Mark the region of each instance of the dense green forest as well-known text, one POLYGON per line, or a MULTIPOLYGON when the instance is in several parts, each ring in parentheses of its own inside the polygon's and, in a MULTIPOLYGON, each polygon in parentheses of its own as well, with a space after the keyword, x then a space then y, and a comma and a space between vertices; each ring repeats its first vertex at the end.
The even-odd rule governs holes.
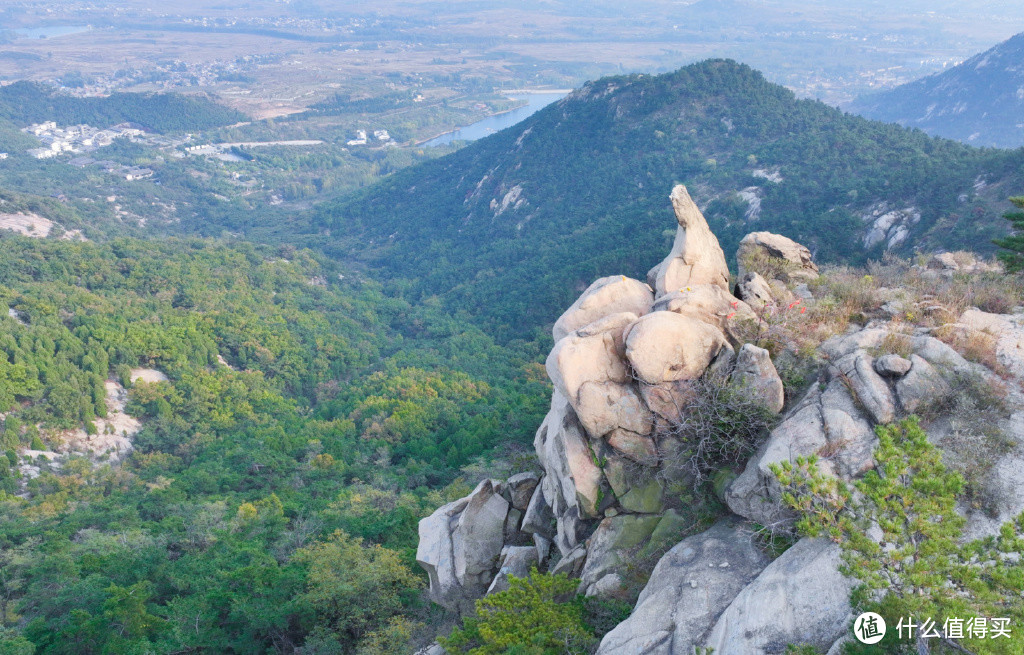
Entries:
POLYGON ((0 237, 0 295, 11 311, 2 315, 0 402, 6 415, 2 435, 6 457, 0 458, 0 613, 4 627, 0 651, 50 653, 237 652, 381 652, 390 639, 405 644, 432 610, 420 599, 421 573, 413 563, 417 520, 442 502, 466 491, 458 471, 500 445, 528 444, 549 394, 534 345, 503 349, 467 322, 441 313, 436 302, 416 306, 384 295, 376 284, 303 250, 193 240, 141 241, 120 238, 103 245, 4 235, 0 237), (126 411, 143 419, 131 453, 120 465, 72 453, 52 465, 41 455, 27 462, 20 448, 60 449, 62 428, 86 426, 105 411, 101 387, 108 378, 128 382, 130 367, 152 367, 168 375, 167 382, 135 382, 126 411), (25 473, 29 464, 40 469, 37 478, 25 473))
POLYGON ((408 280, 415 293, 442 296, 451 308, 473 308, 490 328, 509 336, 550 321, 596 276, 623 273, 640 277, 665 254, 674 227, 667 195, 674 182, 684 182, 703 209, 729 256, 744 234, 758 229, 781 233, 808 245, 818 260, 855 262, 882 255, 881 245, 865 251, 862 244, 866 228, 862 215, 877 207, 916 207, 921 216, 903 247, 991 250, 990 239, 1005 233, 1004 199, 1023 182, 1024 152, 977 149, 898 126, 864 120, 811 100, 797 100, 791 91, 765 81, 759 72, 731 61, 714 60, 696 64, 663 76, 636 75, 598 80, 512 128, 472 144, 450 156, 400 172, 364 192, 318 207, 315 224, 331 230, 328 251, 368 262, 388 278, 408 280), (753 189, 760 201, 760 213, 753 217, 738 192, 753 189))
POLYGON ((163 93, 114 93, 109 96, 81 98, 67 95, 39 84, 30 82, 17 82, 0 88, 0 117, 19 125, 25 125, 47 121, 55 121, 61 125, 84 124, 103 127, 125 122, 137 123, 154 132, 167 133, 197 131, 231 124, 246 120, 245 115, 217 103, 205 97, 163 93))

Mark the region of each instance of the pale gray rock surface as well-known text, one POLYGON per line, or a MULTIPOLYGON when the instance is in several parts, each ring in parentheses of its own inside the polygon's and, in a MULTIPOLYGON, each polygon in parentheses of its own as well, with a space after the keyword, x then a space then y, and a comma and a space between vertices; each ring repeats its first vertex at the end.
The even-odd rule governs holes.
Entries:
POLYGON ((487 591, 487 595, 509 589, 508 576, 519 578, 527 577, 531 569, 539 563, 538 551, 535 547, 525 546, 509 546, 502 550, 499 569, 487 591))
POLYGON ((468 504, 469 498, 462 498, 440 508, 419 522, 418 532, 419 538, 416 558, 421 567, 428 573, 430 598, 435 602, 448 607, 456 607, 461 596, 461 584, 455 573, 453 535, 459 516, 468 504))
POLYGON ((514 508, 523 511, 527 510, 535 490, 539 483, 540 478, 536 473, 530 472, 523 472, 510 477, 505 481, 505 486, 509 493, 511 498, 511 503, 514 508))
POLYGON ((739 388, 746 390, 773 413, 779 413, 783 408, 785 400, 784 386, 772 361, 768 351, 752 344, 744 344, 737 353, 732 380, 739 388))
POLYGON ((912 354, 909 359, 911 367, 907 374, 898 380, 895 385, 896 394, 903 409, 910 414, 916 412, 926 404, 942 398, 950 393, 951 389, 940 373, 928 361, 916 354, 912 354))
POLYGON ((552 395, 551 409, 535 436, 534 446, 545 475, 541 483, 541 489, 558 522, 558 532, 556 543, 563 554, 577 545, 577 528, 580 517, 596 515, 603 475, 594 461, 589 448, 585 432, 568 401, 556 390, 552 395))
POLYGON ((737 297, 752 307, 759 309, 763 308, 774 303, 775 299, 773 291, 768 281, 760 273, 753 271, 744 273, 737 284, 736 291, 737 297))
POLYGON ((726 502, 733 512, 767 526, 772 526, 792 518, 781 502, 781 490, 769 466, 784 461, 793 461, 799 456, 827 454, 819 464, 824 471, 849 477, 873 467, 872 453, 878 442, 870 422, 854 402, 843 380, 832 378, 823 389, 814 386, 772 432, 767 441, 747 464, 742 474, 731 483, 725 493, 726 502))
POLYGON ((467 596, 475 596, 481 588, 486 589, 493 577, 495 565, 504 543, 504 526, 510 504, 500 495, 499 483, 493 480, 483 480, 470 495, 468 503, 460 515, 453 536, 453 557, 456 576, 461 583, 467 596))
POLYGON ((556 574, 564 573, 571 577, 578 577, 583 568, 587 558, 587 549, 584 544, 580 544, 572 550, 565 554, 555 565, 551 570, 551 573, 556 574))
POLYGON ((554 535, 554 516, 539 482, 537 487, 531 497, 523 518, 521 529, 524 533, 544 536, 549 539, 554 535))
POLYGON ((890 378, 898 378, 907 374, 910 370, 912 366, 912 362, 896 354, 888 354, 880 357, 874 361, 874 368, 879 375, 890 378))
POLYGON ((872 357, 863 351, 842 357, 833 363, 835 370, 829 372, 834 376, 838 377, 846 384, 854 399, 868 411, 875 423, 890 423, 896 418, 896 403, 887 381, 875 372, 872 357))
POLYGON ((883 352, 890 333, 885 329, 867 328, 828 340, 820 349, 830 362, 824 369, 821 384, 811 389, 772 432, 764 446, 751 458, 742 474, 730 484, 725 493, 726 503, 735 513, 766 525, 775 525, 793 518, 781 503, 781 490, 769 468, 772 464, 794 460, 799 456, 819 455, 822 470, 851 481, 874 466, 873 453, 878 441, 874 431, 876 425, 890 422, 921 409, 925 403, 940 400, 951 392, 944 376, 957 371, 979 373, 980 367, 966 361, 946 344, 926 335, 898 335, 901 343, 913 351, 909 358, 883 352), (900 376, 878 374, 879 365, 868 351, 879 353, 879 358, 900 370, 910 364, 910 369, 900 376))
POLYGON ((742 590, 723 612, 706 638, 704 645, 714 649, 714 653, 753 655, 784 653, 786 644, 809 644, 823 650, 830 648, 835 641, 846 632, 852 611, 848 600, 853 582, 839 573, 840 551, 838 546, 826 540, 803 539, 766 567, 754 580, 742 590))
POLYGON ((481 596, 491 582, 505 538, 505 523, 510 504, 500 494, 500 484, 492 480, 483 480, 469 496, 444 506, 420 521, 417 561, 428 573, 431 600, 447 607, 457 608, 481 596))
POLYGON ((605 636, 598 651, 599 655, 689 655, 735 596, 765 568, 769 561, 754 544, 751 532, 735 519, 724 519, 706 532, 684 539, 659 560, 630 617, 605 636))

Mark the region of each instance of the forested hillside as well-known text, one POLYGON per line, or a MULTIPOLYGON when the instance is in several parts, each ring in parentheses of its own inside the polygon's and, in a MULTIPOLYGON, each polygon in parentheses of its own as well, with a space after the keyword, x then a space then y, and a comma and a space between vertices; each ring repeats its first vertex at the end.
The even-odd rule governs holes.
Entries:
POLYGON ((133 122, 158 133, 188 132, 228 125, 246 120, 245 115, 202 96, 188 96, 166 93, 114 93, 107 97, 77 98, 32 82, 18 82, 0 88, 0 117, 22 126, 45 121, 54 121, 61 125, 86 124, 103 127, 125 122, 133 122))
POLYGON ((887 91, 858 98, 849 108, 856 113, 871 118, 922 129, 928 133, 955 139, 974 145, 1014 148, 1024 145, 1024 95, 1019 91, 1024 82, 1024 33, 1018 35, 943 72, 908 83, 887 91))
POLYGON ((989 252, 991 238, 1005 232, 1005 198, 1020 187, 1024 152, 984 151, 908 129, 851 116, 817 102, 801 100, 745 65, 719 60, 699 63, 666 75, 607 78, 588 85, 516 126, 444 158, 402 171, 366 192, 320 208, 315 223, 330 231, 329 250, 373 264, 387 277, 405 279, 414 293, 443 296, 451 307, 471 310, 508 336, 552 320, 595 277, 623 271, 641 278, 669 244, 666 193, 675 181, 687 184, 728 253, 734 252, 739 238, 753 229, 779 232, 810 246, 819 261, 860 261, 893 250, 967 247, 989 252), (900 213, 874 237, 870 232, 893 209, 900 213))
POLYGON ((103 245, 2 235, 0 239, 0 296, 9 309, 0 317, 0 408, 4 413, 0 467, 0 610, 5 626, 0 651, 48 653, 237 652, 342 652, 407 641, 423 606, 413 559, 417 519, 465 486, 455 481, 461 468, 496 446, 529 442, 548 393, 531 346, 501 350, 485 335, 429 305, 417 306, 385 296, 377 285, 301 250, 195 240, 151 242, 121 239, 103 245), (120 382, 130 387, 126 411, 143 423, 129 455, 113 466, 104 454, 64 453, 70 429, 90 429, 108 412, 102 387, 120 382), (132 381, 135 366, 165 373, 167 381, 132 381), (350 591, 347 602, 336 599, 338 585, 350 591))

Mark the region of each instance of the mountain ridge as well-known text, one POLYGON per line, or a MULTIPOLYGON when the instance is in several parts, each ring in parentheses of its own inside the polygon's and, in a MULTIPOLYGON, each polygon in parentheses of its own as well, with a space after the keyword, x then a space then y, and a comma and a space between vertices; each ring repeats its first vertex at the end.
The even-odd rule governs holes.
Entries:
POLYGON ((362 193, 318 208, 312 223, 328 236, 326 248, 336 255, 370 264, 386 278, 406 280, 409 293, 443 297, 451 307, 481 316, 487 325, 512 336, 554 320, 556 311, 595 278, 619 270, 641 277, 668 243, 659 219, 665 208, 664 194, 651 192, 682 181, 705 201, 701 207, 727 252, 734 252, 740 237, 753 230, 771 230, 807 244, 820 261, 860 262, 887 249, 980 247, 1004 233, 1005 198, 1019 190, 1022 154, 980 150, 922 133, 849 115, 816 101, 801 100, 749 67, 730 60, 709 60, 660 76, 637 75, 606 78, 590 83, 510 129, 481 140, 449 156, 401 172, 362 193), (496 309, 486 299, 512 291, 519 295, 496 309), (882 230, 882 241, 868 242, 872 229, 882 230))
POLYGON ((1024 147, 1024 34, 1020 33, 948 70, 897 87, 884 92, 858 98, 848 108, 866 117, 919 128, 930 134, 956 139, 973 145, 1011 148, 1024 147))

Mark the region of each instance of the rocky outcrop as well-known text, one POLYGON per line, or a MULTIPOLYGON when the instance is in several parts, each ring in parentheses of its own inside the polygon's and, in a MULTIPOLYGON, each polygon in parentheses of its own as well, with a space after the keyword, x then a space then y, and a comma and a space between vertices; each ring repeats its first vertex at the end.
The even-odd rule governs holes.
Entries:
POLYGON ((448 607, 457 607, 462 600, 482 595, 493 578, 493 571, 504 543, 504 530, 509 504, 500 494, 500 484, 492 480, 483 480, 469 496, 444 506, 420 522, 417 561, 429 574, 431 599, 448 607))
MULTIPOLYGON (((758 545, 745 519, 770 529, 788 529, 793 522, 770 466, 814 454, 824 472, 851 482, 875 466, 876 427, 915 413, 928 416, 928 437, 943 449, 946 465, 968 470, 984 461, 984 476, 972 480, 972 505, 963 504, 969 538, 993 535, 1002 523, 1024 509, 1024 319, 968 309, 954 324, 908 330, 901 321, 912 312, 892 304, 906 294, 886 288, 882 311, 901 320, 857 327, 820 345, 817 378, 797 402, 789 400, 771 354, 744 338, 770 327, 775 308, 815 303, 809 282, 819 274, 807 249, 784 237, 762 232, 743 238, 738 256, 742 274, 732 296, 721 248, 686 191, 678 186, 670 196, 679 228, 671 254, 649 273, 648 284, 619 275, 596 280, 553 325, 554 344, 545 365, 554 387, 550 408, 533 441, 541 471, 481 482, 469 496, 442 507, 421 522, 417 560, 428 571, 432 600, 465 613, 479 596, 508 589, 510 576, 525 577, 532 567, 577 578, 580 594, 630 599, 638 574, 657 563, 629 618, 606 635, 598 651, 603 655, 686 654, 708 647, 715 652, 760 655, 782 652, 787 644, 811 644, 821 652, 838 653, 849 634, 851 581, 839 573, 840 547, 827 541, 802 539, 772 562, 758 545), (753 399, 773 413, 787 412, 741 471, 726 465, 714 475, 714 491, 733 513, 698 535, 679 498, 694 471, 685 467, 694 445, 677 434, 698 412, 699 391, 710 384, 722 384, 731 398, 753 399), (1010 409, 977 414, 983 403, 1010 409), (967 360, 945 342, 952 343, 985 366, 967 360), (1003 440, 993 446, 983 443, 994 432, 1003 440)), ((973 266, 962 253, 940 257, 916 274, 947 278, 973 266)))
POLYGON ((770 564, 738 594, 721 614, 703 643, 715 653, 764 654, 782 651, 786 644, 806 644, 825 650, 844 634, 852 617, 849 598, 853 583, 838 572, 841 549, 827 540, 803 539, 770 564))
MULTIPOLYGON (((982 394, 988 386, 1017 398, 1018 391, 1007 387, 986 368, 966 360, 951 347, 921 330, 914 334, 895 333, 879 328, 865 328, 825 342, 819 350, 828 360, 821 373, 820 383, 809 390, 772 432, 767 441, 725 492, 725 500, 733 512, 765 525, 778 525, 793 519, 781 504, 781 492, 770 469, 771 464, 817 454, 822 469, 849 482, 874 466, 872 453, 877 443, 874 427, 922 411, 941 414, 957 410, 945 409, 956 395, 970 395, 973 390, 953 387, 974 386, 982 394), (898 347, 900 354, 886 350, 898 347)), ((963 420, 953 415, 930 424, 929 433, 941 447, 963 420)), ((1014 471, 1024 463, 1013 450, 1002 455, 990 474, 990 485, 999 485, 999 470, 1014 471)), ((1003 484, 1004 489, 991 491, 999 504, 1024 510, 1024 494, 1016 494, 1011 484, 1003 484)), ((1011 442, 1018 429, 1011 416, 990 427, 1004 433, 1011 442)), ((1019 352, 1011 332, 1000 332, 1008 353, 1019 352)), ((946 456, 951 465, 968 456, 947 448, 946 456)), ((972 513, 972 524, 985 523, 983 512, 972 513)), ((967 321, 979 319, 976 310, 967 313, 967 321)))
POLYGON ((751 532, 735 519, 725 519, 706 532, 685 539, 672 548, 656 565, 629 618, 605 636, 598 651, 599 655, 631 654, 636 655, 650 655, 691 654, 730 603, 768 564, 768 560, 754 542, 751 532))
POLYGON ((657 266, 648 273, 648 282, 657 297, 690 286, 706 284, 718 286, 728 292, 729 272, 723 251, 703 216, 684 186, 679 185, 674 188, 670 197, 678 225, 675 240, 669 255, 657 266))
POLYGON ((692 393, 690 385, 710 375, 759 399, 772 411, 780 412, 784 401, 781 381, 766 351, 742 342, 743 326, 760 321, 752 308, 729 293, 728 272, 720 245, 685 189, 679 185, 670 196, 678 227, 673 250, 650 276, 656 288, 624 276, 609 276, 595 281, 553 325, 554 344, 545 365, 554 387, 550 410, 533 440, 543 476, 515 476, 506 482, 485 481, 469 497, 443 507, 421 522, 418 560, 429 572, 432 599, 450 607, 464 607, 487 591, 502 589, 508 576, 521 574, 531 563, 580 576, 580 592, 615 596, 622 587, 622 571, 633 558, 653 558, 677 541, 684 525, 680 516, 666 505, 666 483, 679 478, 684 447, 670 432, 673 424, 682 420, 692 393))
POLYGON ((578 329, 592 323, 598 319, 608 315, 626 312, 640 315, 649 310, 655 299, 650 287, 640 281, 622 276, 610 276, 599 279, 590 285, 568 310, 563 313, 555 323, 553 333, 556 342, 578 329))
POLYGON ((767 232, 755 232, 749 234, 742 239, 737 253, 738 279, 744 280, 750 271, 764 273, 763 266, 775 273, 767 279, 777 279, 787 283, 805 282, 818 278, 818 267, 814 264, 811 252, 805 247, 787 237, 767 232))
MULTIPOLYGON (((788 529, 794 518, 786 509, 770 465, 814 454, 824 472, 851 482, 875 466, 876 427, 915 413, 929 416, 928 437, 944 449, 944 462, 953 467, 987 466, 984 476, 971 483, 986 504, 961 507, 969 538, 993 535, 1004 521, 1024 510, 1024 337, 1024 318, 967 310, 954 324, 908 330, 899 322, 856 327, 820 345, 817 379, 789 409, 740 473, 727 465, 714 476, 715 491, 733 513, 705 532, 681 538, 694 528, 678 498, 693 471, 683 466, 693 445, 676 433, 697 414, 700 385, 717 384, 778 414, 787 408, 786 392, 770 352, 746 341, 745 335, 765 332, 779 303, 814 302, 808 282, 819 274, 806 248, 784 237, 762 232, 743 238, 738 256, 742 275, 732 296, 721 248, 686 191, 678 186, 670 196, 679 228, 671 254, 649 273, 648 284, 619 275, 596 280, 553 325, 554 344, 545 365, 554 387, 550 410, 536 433, 534 445, 541 471, 481 482, 471 495, 442 507, 421 522, 417 559, 429 574, 431 599, 465 612, 480 595, 507 590, 510 576, 525 577, 533 567, 578 578, 580 594, 628 599, 637 572, 656 565, 629 618, 604 637, 601 655, 692 654, 696 648, 755 655, 781 652, 787 644, 810 644, 822 652, 837 653, 849 633, 851 581, 839 573, 840 549, 830 542, 803 538, 771 563, 743 520, 772 529, 788 529), (981 402, 1010 408, 983 415, 984 425, 968 424, 981 402), (968 344, 973 358, 987 365, 969 362, 945 342, 968 344), (987 447, 972 431, 1002 435, 997 447, 987 447)), ((960 253, 943 257, 925 271, 945 278, 973 265, 960 253)), ((908 314, 889 302, 902 294, 889 288, 882 311, 896 317, 908 314)))

